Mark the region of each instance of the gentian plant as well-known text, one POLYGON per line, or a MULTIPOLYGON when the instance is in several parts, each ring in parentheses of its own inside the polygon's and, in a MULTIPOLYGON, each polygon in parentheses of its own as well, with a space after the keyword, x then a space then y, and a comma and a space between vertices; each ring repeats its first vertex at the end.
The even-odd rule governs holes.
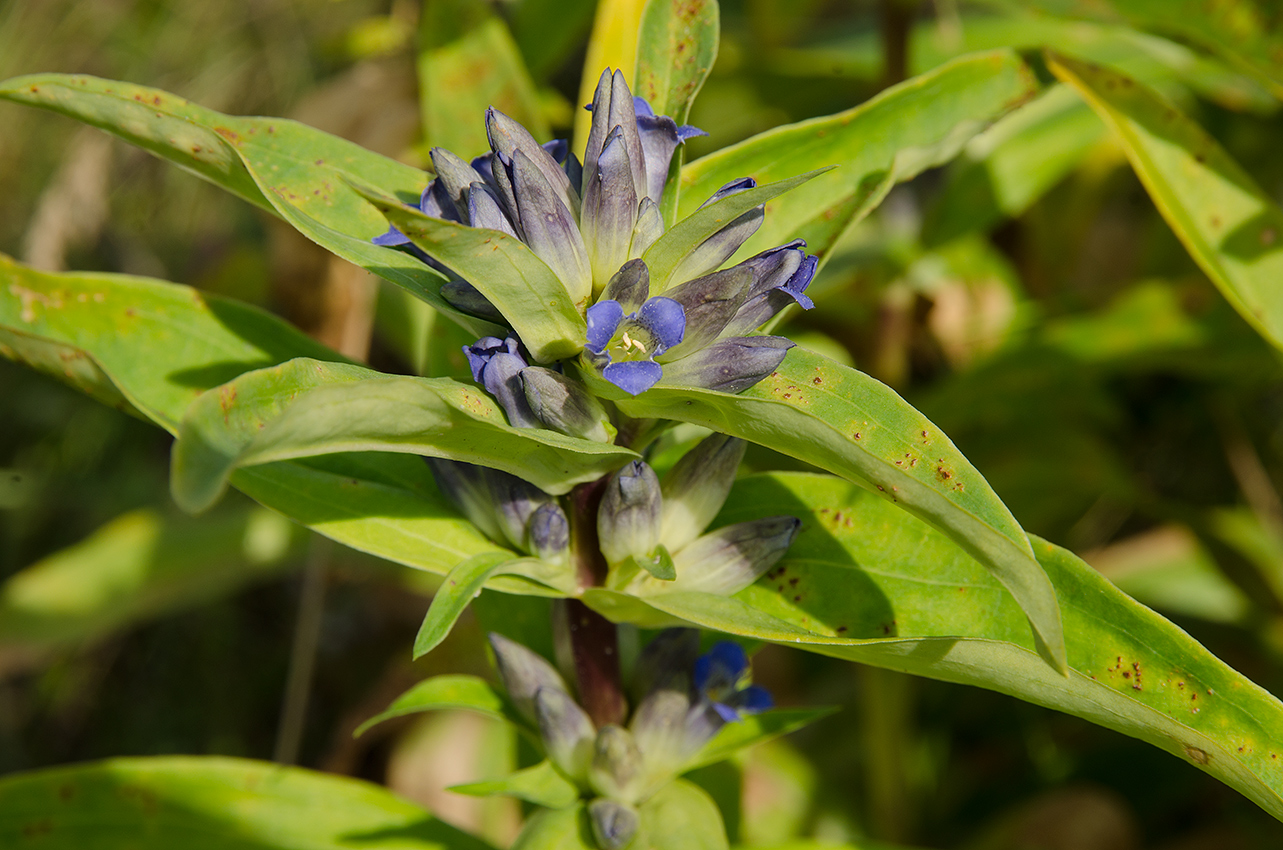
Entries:
MULTIPOLYGON (((624 4, 603 3, 590 61, 586 74, 584 121, 577 139, 545 140, 493 106, 474 112, 490 150, 429 150, 421 170, 288 120, 227 116, 152 89, 83 76, 33 75, 0 84, 0 97, 66 114, 129 140, 271 212, 336 255, 384 278, 467 335, 459 372, 422 377, 378 372, 330 350, 260 310, 169 283, 112 275, 44 273, 0 258, 0 352, 50 372, 174 434, 170 490, 180 507, 199 514, 231 487, 336 542, 443 577, 413 646, 416 658, 437 648, 479 592, 514 594, 549 618, 551 653, 523 620, 489 635, 498 686, 473 675, 426 678, 366 724, 449 707, 500 717, 521 732, 537 758, 515 774, 457 788, 462 794, 511 796, 532 804, 513 848, 727 848, 726 830, 712 797, 685 774, 820 718, 825 709, 775 708, 767 689, 751 682, 749 652, 764 642, 999 691, 1137 736, 1222 779, 1277 817, 1283 816, 1283 779, 1276 765, 1283 706, 1163 618, 1123 594, 1071 552, 1026 533, 989 484, 941 430, 885 384, 774 332, 814 303, 831 249, 899 184, 951 159, 966 141, 1038 96, 1051 75, 1073 87, 1140 147, 1132 113, 1162 113, 1160 96, 1077 59, 1048 54, 1036 61, 1007 48, 960 58, 841 113, 767 131, 687 163, 684 146, 703 132, 685 122, 718 51, 716 0, 650 0, 622 36, 605 24, 624 4), (808 471, 770 471, 787 457, 808 471), (741 474, 750 444, 758 474, 741 474)), ((1183 210, 1202 195, 1169 190, 1162 208, 1183 210)), ((1147 149, 1134 155, 1150 185, 1160 169, 1147 149)), ((475 838, 451 831, 442 846, 474 847, 475 838)))

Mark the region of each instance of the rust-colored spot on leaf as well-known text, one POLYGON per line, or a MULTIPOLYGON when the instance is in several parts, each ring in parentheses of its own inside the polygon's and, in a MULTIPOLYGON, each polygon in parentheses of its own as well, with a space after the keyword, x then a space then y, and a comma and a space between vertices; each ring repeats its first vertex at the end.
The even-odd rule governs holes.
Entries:
POLYGON ((1207 752, 1199 748, 1188 745, 1184 745, 1185 755, 1192 761, 1201 765, 1205 765, 1209 763, 1210 757, 1207 752))

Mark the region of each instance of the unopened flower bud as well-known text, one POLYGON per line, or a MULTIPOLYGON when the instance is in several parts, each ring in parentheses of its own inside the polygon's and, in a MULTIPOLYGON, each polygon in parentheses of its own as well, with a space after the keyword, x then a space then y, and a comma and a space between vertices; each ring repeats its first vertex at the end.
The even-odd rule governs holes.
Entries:
POLYGON ((662 481, 661 541, 672 552, 677 552, 699 536, 721 509, 731 489, 746 447, 745 441, 727 435, 715 434, 702 441, 679 460, 662 481))
POLYGON ((663 385, 695 387, 730 393, 737 393, 756 384, 776 369, 794 344, 785 338, 776 336, 725 337, 714 344, 683 358, 664 365, 663 385))
POLYGON ((658 581, 649 576, 642 576, 629 587, 638 594, 693 591, 729 596, 749 586, 772 567, 786 552, 801 524, 795 517, 778 516, 726 526, 697 539, 680 551, 674 558, 677 574, 676 580, 669 582, 658 581))
POLYGON ((492 503, 503 538, 499 541, 523 551, 529 551, 528 529, 532 517, 539 507, 553 503, 553 497, 526 481, 498 470, 487 469, 486 474, 490 484, 492 503))
POLYGON ((530 547, 532 554, 546 561, 560 561, 565 559, 569 544, 569 522, 563 509, 553 501, 538 507, 531 516, 529 523, 529 531, 530 547))
POLYGON ((488 637, 495 656, 499 674, 509 698, 520 713, 529 721, 536 722, 535 695, 540 690, 554 690, 567 691, 566 683, 556 669, 541 656, 524 646, 496 633, 490 633, 488 637))
POLYGON ((622 850, 630 844, 638 831, 640 820, 638 813, 632 807, 618 801, 604 798, 598 798, 589 803, 588 809, 594 837, 601 850, 622 850))
POLYGON ((642 753, 632 735, 628 730, 616 725, 605 725, 598 731, 594 744, 593 756, 589 772, 589 780, 592 788, 605 796, 636 803, 641 786, 643 762, 642 753))
POLYGON ((649 642, 638 656, 632 676, 632 693, 635 701, 639 702, 654 691, 665 689, 687 692, 691 685, 690 678, 694 663, 699 653, 699 631, 691 628, 670 628, 661 632, 649 642))
POLYGON ((563 688, 543 687, 536 691, 534 698, 534 711, 547 757, 568 777, 581 785, 587 784, 589 768, 593 760, 596 731, 590 718, 563 688))
POLYGON ((650 558, 659 542, 661 507, 661 493, 657 476, 649 466, 641 461, 632 461, 610 478, 599 508, 597 522, 600 548, 608 563, 617 565, 631 556, 641 560, 650 558))
POLYGON ((527 402, 535 417, 547 427, 566 435, 601 442, 610 442, 614 433, 603 405, 579 383, 553 370, 542 367, 527 367, 520 374, 527 402))

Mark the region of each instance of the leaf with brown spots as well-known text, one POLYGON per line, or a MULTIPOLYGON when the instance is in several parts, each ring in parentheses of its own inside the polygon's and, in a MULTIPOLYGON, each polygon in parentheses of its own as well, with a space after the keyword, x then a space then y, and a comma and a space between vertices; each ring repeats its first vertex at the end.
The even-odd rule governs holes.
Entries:
POLYGON ((1032 553, 1026 535, 988 483, 936 426, 881 382, 800 347, 791 350, 775 373, 737 396, 701 389, 656 387, 635 398, 616 402, 627 415, 689 422, 750 440, 843 476, 880 493, 895 504, 944 532, 989 569, 1013 595, 1046 647, 1048 660, 1063 670, 1064 644, 1055 591, 1032 553), (895 463, 929 453, 930 464, 895 463))
POLYGON ((203 511, 218 499, 236 468, 342 452, 389 452, 448 458, 502 469, 554 494, 566 493, 574 484, 595 480, 638 456, 631 450, 539 429, 511 427, 499 405, 473 385, 445 378, 422 378, 386 375, 361 367, 299 358, 280 365, 247 373, 225 386, 206 392, 188 408, 172 453, 171 482, 175 502, 189 511, 203 511), (221 400, 226 389, 234 390, 236 403, 227 412, 221 400))
POLYGON ((933 678, 976 685, 1069 713, 1153 744, 1235 788, 1276 817, 1283 820, 1283 778, 1275 755, 1283 750, 1283 703, 1224 663, 1177 626, 1126 595, 1072 553, 1035 538, 1033 550, 1053 584, 1064 616, 1069 676, 1059 675, 1041 660, 1020 609, 999 583, 954 542, 877 496, 837 477, 800 473, 770 473, 740 478, 713 527, 785 512, 803 519, 803 529, 774 571, 732 598, 681 592, 631 600, 631 607, 593 592, 584 601, 620 619, 689 624, 933 678), (778 586, 782 570, 800 582, 795 586, 778 586), (855 520, 851 528, 832 519, 838 512, 855 520))

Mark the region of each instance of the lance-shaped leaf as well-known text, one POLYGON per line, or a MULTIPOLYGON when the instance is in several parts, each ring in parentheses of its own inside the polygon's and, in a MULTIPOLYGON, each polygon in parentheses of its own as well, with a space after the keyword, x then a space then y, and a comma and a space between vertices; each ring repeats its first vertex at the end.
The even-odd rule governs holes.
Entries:
MULTIPOLYGON (((42 367, 57 377, 146 418, 173 434, 178 432, 183 413, 201 393, 240 374, 301 356, 340 362, 341 357, 271 314, 238 302, 161 281, 111 274, 53 274, 32 270, 0 254, 0 291, 14 297, 0 297, 0 355, 42 367)), ((439 494, 425 463, 405 455, 366 452, 246 468, 234 473, 233 484, 268 507, 347 545, 413 567, 444 573, 459 562, 482 552, 508 552, 486 538, 439 494)), ((522 578, 500 576, 494 584, 516 592, 547 592, 522 578)))
MULTIPOLYGON (((636 69, 633 79, 634 92, 645 99, 658 116, 669 116, 678 126, 686 123, 694 100, 711 70, 717 56, 720 21, 719 7, 715 1, 679 2, 675 0, 658 0, 645 5, 638 34, 636 69)), ((684 145, 678 144, 671 157, 670 167, 662 192, 665 221, 670 225, 674 222, 679 198, 680 177, 684 156, 684 145)))
POLYGON ((558 571, 547 568, 541 560, 534 558, 513 559, 504 554, 486 553, 466 560, 450 570, 441 586, 434 595, 431 604, 414 642, 413 657, 417 658, 431 651, 447 637, 454 624, 467 606, 482 590, 489 579, 498 574, 521 575, 567 593, 574 593, 575 585, 573 575, 567 570, 558 571))
POLYGON ((839 709, 830 707, 800 708, 774 709, 755 714, 743 714, 737 722, 724 724, 714 738, 702 747, 683 769, 690 770, 722 761, 742 750, 790 733, 835 713, 839 709))
POLYGON ((346 451, 390 451, 446 458, 497 468, 517 476, 552 494, 565 493, 573 484, 593 480, 636 456, 632 451, 538 429, 522 429, 510 427, 500 406, 474 387, 454 380, 388 376, 361 367, 330 364, 304 358, 247 374, 202 395, 188 410, 172 454, 171 481, 175 499, 187 510, 200 511, 217 500, 234 468, 346 451))
MULTIPOLYGON (((1026 627, 1023 613, 998 583, 959 546, 884 500, 834 477, 802 473, 775 473, 744 478, 737 485, 719 522, 739 522, 782 509, 802 518, 804 529, 777 568, 733 598, 691 593, 649 598, 644 603, 670 619, 938 679, 976 685, 1069 713, 1153 744, 1235 788, 1279 819, 1283 819, 1283 778, 1277 763, 1283 756, 1283 704, 1211 654, 1177 626, 1133 600, 1068 551, 1035 538, 1033 548, 1056 589, 1065 619, 1069 676, 1060 675, 1042 662, 1026 627)), ((610 605, 609 591, 593 590, 584 601, 610 605)))
MULTIPOLYGON (((649 271, 651 296, 661 294, 668 286, 685 282, 672 279, 673 274, 687 257, 741 216, 768 201, 794 189, 826 172, 827 167, 794 176, 777 182, 737 192, 722 198, 686 216, 649 248, 642 258, 649 271)), ((716 188, 703 197, 710 197, 716 192, 716 188)))
POLYGON ((1161 213, 1198 264, 1244 318, 1276 347, 1283 347, 1283 289, 1278 284, 1283 275, 1283 212, 1211 136, 1158 94, 1117 73, 1065 57, 1049 57, 1049 66, 1058 77, 1078 91, 1116 133, 1136 172, 1161 213))
POLYGON ((792 348, 775 373, 737 396, 707 390, 655 388, 638 397, 617 402, 626 414, 641 418, 665 418, 694 423, 758 443, 824 468, 864 485, 945 532, 989 569, 1011 592, 1029 618, 1035 634, 1044 642, 1048 658, 1059 668, 1064 668, 1064 642, 1056 596, 1022 529, 984 479, 938 428, 881 382, 804 349, 792 348))
POLYGON ((348 180, 361 180, 405 201, 417 200, 430 177, 424 172, 303 124, 286 119, 228 116, 157 89, 81 75, 40 74, 14 78, 0 84, 0 98, 58 112, 110 132, 159 156, 280 216, 309 238, 347 260, 389 280, 433 305, 477 336, 493 335, 497 329, 492 323, 462 314, 438 295, 446 278, 405 252, 370 244, 370 240, 386 231, 386 222, 344 183, 348 180))
POLYGON ((850 110, 769 130, 692 162, 683 169, 679 219, 690 214, 725 182, 749 175, 763 182, 784 179, 819 166, 835 165, 839 167, 769 205, 764 224, 738 254, 743 258, 796 238, 807 239, 809 252, 824 255, 845 229, 873 206, 860 200, 879 199, 878 186, 893 172, 895 180, 907 180, 954 157, 968 140, 998 118, 1034 96, 1040 88, 1031 70, 1012 50, 1001 50, 964 57, 893 87, 850 110))
POLYGON ((509 701, 486 681, 476 676, 450 674, 432 677, 419 683, 393 701, 384 711, 361 724, 354 732, 354 737, 361 735, 371 727, 389 719, 415 713, 440 710, 466 710, 488 717, 509 722, 519 727, 528 728, 527 724, 509 701))
POLYGON ((508 320, 536 361, 547 362, 573 355, 581 349, 586 332, 585 322, 565 285, 552 269, 516 238, 506 233, 471 227, 430 217, 377 189, 354 182, 360 192, 418 247, 465 278, 485 296, 508 320))
POLYGON ((527 801, 546 808, 559 809, 573 805, 579 798, 579 790, 554 767, 551 762, 545 760, 532 767, 521 770, 502 778, 452 786, 448 790, 455 793, 478 797, 507 796, 527 801))
POLYGON ((492 850, 490 845, 433 817, 429 812, 372 783, 271 763, 223 757, 172 756, 152 758, 124 758, 10 775, 0 782, 0 846, 93 847, 103 850, 157 850, 180 847, 204 850, 243 850, 247 848, 333 848, 357 846, 374 850, 414 847, 418 850, 492 850))

